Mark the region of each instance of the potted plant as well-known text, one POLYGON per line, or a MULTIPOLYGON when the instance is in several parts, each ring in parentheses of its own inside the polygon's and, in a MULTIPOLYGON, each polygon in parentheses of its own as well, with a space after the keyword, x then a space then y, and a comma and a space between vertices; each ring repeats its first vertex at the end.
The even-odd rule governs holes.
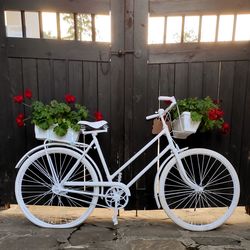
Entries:
POLYGON ((75 97, 70 94, 65 94, 65 102, 60 102, 53 100, 47 104, 37 100, 32 100, 32 93, 28 88, 23 95, 14 96, 14 102, 27 106, 31 108, 31 116, 26 119, 23 113, 19 113, 16 118, 16 122, 19 127, 24 126, 26 120, 30 119, 31 123, 35 125, 35 135, 37 139, 45 139, 65 141, 77 141, 79 136, 80 126, 78 122, 87 118, 88 114, 86 107, 79 104, 75 103, 75 97), (25 103, 23 99, 28 99, 29 104, 25 103))
POLYGON ((224 112, 221 108, 218 101, 214 101, 209 97, 201 99, 197 98, 188 98, 177 101, 177 105, 171 114, 173 119, 172 125, 173 129, 173 137, 183 139, 189 135, 196 132, 198 128, 202 132, 214 130, 218 129, 225 134, 229 132, 230 128, 229 124, 225 122, 223 118, 224 112))

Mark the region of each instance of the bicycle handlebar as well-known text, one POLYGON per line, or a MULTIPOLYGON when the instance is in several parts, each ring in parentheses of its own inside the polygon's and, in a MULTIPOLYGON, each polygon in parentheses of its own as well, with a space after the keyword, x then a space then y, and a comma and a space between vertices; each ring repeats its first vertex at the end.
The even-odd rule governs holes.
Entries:
POLYGON ((154 119, 160 117, 160 115, 164 115, 172 109, 176 104, 176 100, 174 96, 170 97, 171 96, 159 96, 158 99, 160 101, 169 101, 171 103, 165 110, 161 109, 159 109, 157 113, 152 115, 147 116, 146 119, 147 120, 154 119))

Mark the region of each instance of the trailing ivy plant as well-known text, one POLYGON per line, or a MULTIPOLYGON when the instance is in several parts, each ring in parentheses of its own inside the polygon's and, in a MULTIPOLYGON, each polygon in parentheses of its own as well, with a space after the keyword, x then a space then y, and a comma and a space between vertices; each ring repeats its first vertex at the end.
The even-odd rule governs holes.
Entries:
MULTIPOLYGON (((187 111, 191 113, 191 119, 194 121, 201 121, 199 128, 200 132, 210 131, 215 129, 219 129, 224 133, 228 133, 230 128, 229 124, 224 122, 223 115, 224 115, 224 111, 220 108, 219 102, 215 101, 214 101, 209 97, 207 97, 202 99, 196 98, 189 98, 178 100, 177 103, 179 110, 180 114, 183 112, 187 111)), ((176 106, 172 113, 173 118, 175 119, 179 117, 177 106, 176 106)))

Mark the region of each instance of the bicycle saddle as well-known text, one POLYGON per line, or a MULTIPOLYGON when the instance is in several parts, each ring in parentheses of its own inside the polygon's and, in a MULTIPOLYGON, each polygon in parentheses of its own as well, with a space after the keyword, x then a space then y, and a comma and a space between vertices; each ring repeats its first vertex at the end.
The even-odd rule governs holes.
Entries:
POLYGON ((107 123, 108 125, 107 121, 103 120, 95 122, 82 121, 79 121, 78 124, 83 125, 85 125, 90 127, 94 129, 99 129, 104 128, 102 129, 106 128, 107 123))

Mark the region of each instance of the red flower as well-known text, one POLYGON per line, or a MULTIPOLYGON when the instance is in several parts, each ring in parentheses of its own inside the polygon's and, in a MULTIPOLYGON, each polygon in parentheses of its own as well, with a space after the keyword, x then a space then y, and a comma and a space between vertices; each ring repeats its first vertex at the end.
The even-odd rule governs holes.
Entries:
POLYGON ((74 103, 76 99, 75 96, 74 96, 70 94, 66 94, 65 97, 65 101, 68 103, 74 103))
POLYGON ((24 95, 26 98, 31 99, 32 97, 32 91, 30 89, 26 89, 24 95))
POLYGON ((94 113, 94 114, 96 121, 98 121, 103 120, 103 116, 101 112, 98 111, 94 113))
POLYGON ((19 113, 17 117, 17 118, 24 119, 24 114, 23 113, 19 113))
POLYGON ((24 126, 24 122, 23 118, 22 118, 18 116, 16 118, 16 122, 18 127, 23 127, 24 126))
POLYGON ((222 124, 221 131, 223 134, 228 134, 230 130, 230 125, 228 123, 225 122, 222 124))
POLYGON ((22 95, 18 95, 13 97, 14 102, 18 103, 22 103, 24 98, 23 97, 22 95))
POLYGON ((217 120, 217 116, 216 109, 212 109, 208 111, 208 118, 211 120, 217 120))
POLYGON ((165 102, 164 100, 165 104, 170 105, 172 104, 172 101, 170 100, 165 100, 165 102))
POLYGON ((221 118, 223 118, 221 117, 225 114, 224 113, 221 109, 212 109, 208 111, 208 118, 211 120, 217 120, 221 118))
POLYGON ((223 117, 224 113, 224 111, 220 109, 218 109, 216 110, 217 118, 218 119, 219 119, 223 117))

